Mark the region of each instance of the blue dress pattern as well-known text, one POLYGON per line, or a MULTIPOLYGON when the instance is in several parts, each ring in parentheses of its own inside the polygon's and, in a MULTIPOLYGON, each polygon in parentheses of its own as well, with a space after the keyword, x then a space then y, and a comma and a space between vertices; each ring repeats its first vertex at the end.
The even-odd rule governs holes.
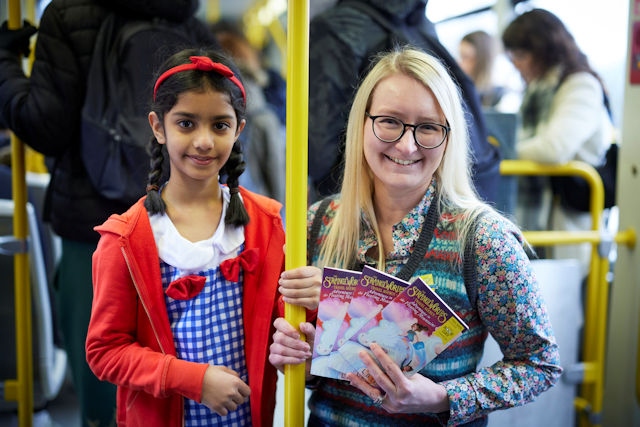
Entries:
MULTIPOLYGON (((226 281, 220 272, 220 267, 198 272, 198 275, 206 277, 205 288, 191 300, 176 300, 164 294, 178 358, 195 362, 225 366, 239 373, 241 378, 246 382, 248 373, 245 362, 242 308, 242 276, 238 283, 226 281)), ((237 410, 229 412, 226 416, 220 416, 205 406, 185 397, 185 427, 242 426, 250 426, 251 422, 249 401, 240 405, 237 410)), ((165 291, 170 283, 181 276, 179 270, 161 261, 161 267, 163 286, 165 291)))

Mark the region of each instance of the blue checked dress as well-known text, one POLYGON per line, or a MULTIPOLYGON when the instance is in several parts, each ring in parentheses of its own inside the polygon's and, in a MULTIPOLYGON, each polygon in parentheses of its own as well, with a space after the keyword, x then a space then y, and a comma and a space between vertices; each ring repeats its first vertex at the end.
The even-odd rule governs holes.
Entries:
MULTIPOLYGON (((167 215, 153 215, 150 219, 159 252, 163 287, 165 291, 174 280, 189 275, 198 275, 206 278, 203 289, 196 295, 186 300, 174 299, 164 294, 178 359, 227 367, 239 373, 242 380, 247 381, 247 370, 245 361, 242 307, 242 275, 237 283, 226 280, 220 272, 220 262, 235 257, 244 249, 244 228, 228 227, 222 220, 212 238, 197 242, 191 242, 182 238, 167 215)), ((251 417, 249 400, 235 410, 222 417, 200 403, 184 398, 185 427, 214 426, 251 426, 251 417)), ((229 198, 224 188, 225 201, 222 216, 224 217, 229 198)))

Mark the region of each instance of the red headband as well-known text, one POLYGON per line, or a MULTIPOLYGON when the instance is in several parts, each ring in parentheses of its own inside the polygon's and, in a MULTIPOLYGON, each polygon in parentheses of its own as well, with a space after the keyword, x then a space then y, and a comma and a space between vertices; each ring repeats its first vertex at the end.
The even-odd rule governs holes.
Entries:
POLYGON ((164 72, 157 80, 154 86, 153 97, 154 101, 155 101, 157 89, 167 78, 179 72, 189 70, 214 71, 223 76, 229 78, 241 91, 245 105, 246 103, 246 95, 245 90, 241 82, 234 74, 229 67, 223 64, 214 62, 209 57, 203 56, 191 56, 190 59, 191 63, 178 65, 164 72))

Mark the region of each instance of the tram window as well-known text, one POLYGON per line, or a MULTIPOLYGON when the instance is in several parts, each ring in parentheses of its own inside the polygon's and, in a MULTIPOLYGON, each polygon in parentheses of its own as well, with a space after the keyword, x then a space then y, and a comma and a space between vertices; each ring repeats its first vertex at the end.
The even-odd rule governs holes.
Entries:
MULTIPOLYGON (((612 0, 605 5, 594 0, 565 0, 561 2, 554 0, 532 0, 518 2, 514 11, 519 12, 532 8, 544 8, 557 15, 565 24, 576 39, 580 47, 589 58, 594 69, 600 74, 609 90, 615 125, 620 126, 622 111, 627 44, 628 0, 612 0), (606 25, 606 31, 593 31, 594 28, 603 28, 606 25), (576 14, 574 10, 581 10, 581 14, 576 14), (584 7, 591 2, 592 7, 584 7)), ((450 52, 455 53, 462 35, 472 30, 481 29, 498 36, 511 19, 508 10, 512 2, 508 0, 470 0, 454 2, 447 0, 429 0, 426 12, 428 18, 434 22, 441 41, 450 52), (499 17, 498 10, 506 15, 499 17)))

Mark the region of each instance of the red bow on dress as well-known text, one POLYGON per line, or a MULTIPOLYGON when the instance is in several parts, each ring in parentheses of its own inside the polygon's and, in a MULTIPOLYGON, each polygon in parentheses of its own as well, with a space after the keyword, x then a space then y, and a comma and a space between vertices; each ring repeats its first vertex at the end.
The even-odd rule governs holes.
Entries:
POLYGON ((199 294, 203 288, 206 281, 205 277, 197 275, 189 275, 180 278, 170 283, 165 293, 175 300, 188 300, 193 298, 199 294))
POLYGON ((244 251, 239 255, 237 257, 225 260, 220 265, 221 272, 227 281, 238 282, 240 270, 241 266, 244 271, 250 272, 254 270, 258 263, 259 257, 259 252, 257 248, 252 248, 244 251))

